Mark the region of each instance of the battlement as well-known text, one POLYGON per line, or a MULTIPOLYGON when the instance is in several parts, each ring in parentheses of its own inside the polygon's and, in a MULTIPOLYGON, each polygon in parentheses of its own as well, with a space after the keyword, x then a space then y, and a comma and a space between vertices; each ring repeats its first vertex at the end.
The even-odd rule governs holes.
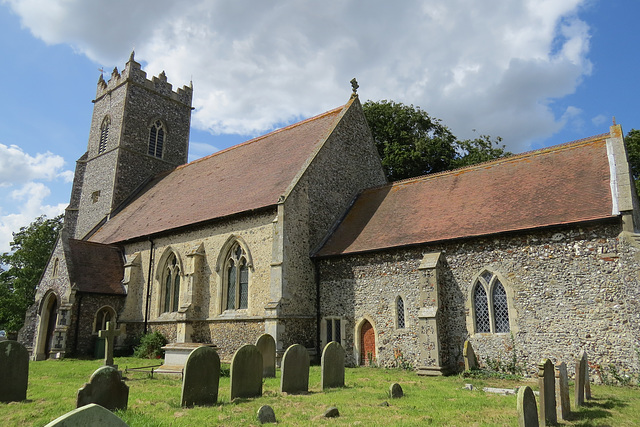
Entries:
POLYGON ((192 102, 192 96, 193 90, 191 86, 184 86, 176 91, 172 91, 172 85, 168 83, 166 75, 164 71, 157 76, 152 77, 152 80, 147 79, 147 73, 141 69, 141 64, 136 62, 134 58, 134 51, 131 55, 122 72, 118 71, 117 67, 114 68, 108 81, 105 81, 101 73, 97 86, 96 101, 127 82, 133 82, 159 94, 165 96, 190 107, 192 102))

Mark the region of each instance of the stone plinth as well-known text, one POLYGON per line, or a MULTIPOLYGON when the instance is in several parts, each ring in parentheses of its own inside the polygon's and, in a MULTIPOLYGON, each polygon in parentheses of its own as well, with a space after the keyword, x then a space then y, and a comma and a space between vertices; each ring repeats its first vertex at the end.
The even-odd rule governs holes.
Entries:
POLYGON ((211 347, 217 350, 217 346, 213 344, 193 343, 171 343, 161 348, 165 351, 165 356, 163 365, 153 371, 156 373, 169 374, 181 374, 188 358, 192 351, 200 347, 211 347))

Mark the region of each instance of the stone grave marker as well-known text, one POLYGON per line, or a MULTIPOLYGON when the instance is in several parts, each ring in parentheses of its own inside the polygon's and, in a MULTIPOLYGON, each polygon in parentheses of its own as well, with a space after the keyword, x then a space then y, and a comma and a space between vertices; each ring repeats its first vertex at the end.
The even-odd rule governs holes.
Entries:
POLYGON ((521 427, 539 427, 538 412, 534 393, 529 386, 519 388, 517 400, 518 425, 521 427))
POLYGON ((590 400, 591 398, 591 392, 589 374, 589 364, 588 357, 585 350, 583 350, 582 349, 580 357, 585 359, 585 363, 584 390, 584 396, 585 400, 590 400))
POLYGON ((538 377, 538 384, 540 395, 539 422, 543 426, 557 424, 556 408, 555 385, 555 371, 553 363, 548 359, 543 359, 538 365, 539 370, 538 377))
POLYGON ((389 394, 390 398, 400 398, 404 396, 403 390, 399 383, 394 383, 390 385, 389 394))
POLYGON ((185 364, 182 388, 181 405, 185 407, 212 405, 217 403, 218 392, 220 373, 220 359, 215 349, 211 347, 199 347, 192 351, 185 364))
POLYGON ((568 380, 568 376, 566 364, 563 362, 556 365, 555 370, 556 381, 555 385, 556 389, 556 400, 557 418, 563 420, 568 420, 570 415, 570 400, 569 393, 570 395, 568 380))
POLYGON ((258 339, 255 345, 259 350, 262 355, 263 361, 263 377, 268 378, 266 377, 273 378, 276 376, 276 344, 274 338, 269 334, 262 334, 258 339))
POLYGON ((76 409, 48 423, 45 427, 85 427, 89 426, 94 427, 128 427, 128 425, 117 416, 100 405, 92 403, 76 409))
POLYGON ((117 369, 111 366, 102 366, 95 371, 91 376, 88 383, 78 390, 76 407, 78 408, 91 403, 95 403, 109 410, 126 409, 128 404, 129 387, 123 382, 117 369))
POLYGON ((326 345, 322 353, 321 360, 321 385, 323 390, 328 388, 339 387, 344 387, 345 381, 345 352, 342 346, 338 342, 332 341, 326 345))
POLYGON ((326 418, 336 418, 341 416, 337 407, 330 407, 323 413, 323 417, 326 418))
POLYGON ((576 360, 575 373, 575 406, 578 407, 583 405, 584 401, 585 381, 587 364, 586 357, 586 352, 582 351, 580 355, 580 358, 576 360))
POLYGON ((478 365, 477 358, 474 351, 470 341, 466 340, 464 344, 463 351, 463 357, 466 371, 472 370, 474 369, 478 369, 478 365))
POLYGON ((28 384, 29 364, 29 354, 25 347, 17 341, 10 340, 0 341, 0 402, 24 401, 26 398, 28 384))
POLYGON ((264 405, 259 408, 257 413, 257 417, 258 421, 262 424, 269 423, 275 423, 277 422, 274 411, 272 407, 268 405, 264 405))
POLYGON ((114 366, 113 359, 113 355, 115 344, 115 338, 123 332, 121 328, 115 329, 115 322, 108 321, 105 330, 100 330, 97 337, 105 339, 105 354, 104 365, 109 366, 114 366))
POLYGON ((260 396, 262 395, 262 376, 263 370, 261 353, 255 345, 247 344, 236 351, 233 357, 230 369, 230 398, 246 398, 260 396))
POLYGON ((284 353, 281 364, 281 384, 280 389, 281 393, 308 393, 309 371, 310 361, 308 352, 305 347, 299 344, 293 344, 284 353))

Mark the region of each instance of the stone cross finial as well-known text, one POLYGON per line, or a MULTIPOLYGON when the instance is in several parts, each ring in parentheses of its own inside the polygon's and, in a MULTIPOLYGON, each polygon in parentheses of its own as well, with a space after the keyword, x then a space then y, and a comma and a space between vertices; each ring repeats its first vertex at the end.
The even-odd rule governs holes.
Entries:
POLYGON ((359 87, 359 86, 355 77, 350 81, 352 88, 352 97, 357 97, 357 90, 359 87))
POLYGON ((115 337, 123 333, 121 328, 115 329, 115 322, 107 322, 106 330, 100 330, 98 334, 99 338, 105 338, 105 354, 104 365, 109 366, 114 366, 113 359, 113 354, 115 342, 115 337))

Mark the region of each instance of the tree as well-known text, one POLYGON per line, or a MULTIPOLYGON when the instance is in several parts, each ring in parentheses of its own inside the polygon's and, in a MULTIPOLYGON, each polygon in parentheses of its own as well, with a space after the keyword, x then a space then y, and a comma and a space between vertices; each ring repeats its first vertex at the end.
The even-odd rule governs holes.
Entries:
POLYGON ((492 141, 488 135, 472 140, 459 141, 440 120, 431 117, 419 107, 384 100, 379 102, 368 101, 362 106, 388 180, 393 181, 447 170, 509 155, 499 144, 502 140, 492 141))
POLYGON ((62 225, 62 215, 48 220, 44 215, 37 218, 27 227, 21 227, 19 231, 13 234, 13 240, 11 244, 11 252, 6 252, 0 256, 0 262, 7 268, 0 272, 0 328, 15 332, 22 327, 26 310, 33 304, 37 285, 47 263, 62 225))
POLYGON ((625 141, 629 163, 631 170, 632 176, 635 183, 636 190, 640 195, 640 130, 631 129, 625 137, 625 141))

